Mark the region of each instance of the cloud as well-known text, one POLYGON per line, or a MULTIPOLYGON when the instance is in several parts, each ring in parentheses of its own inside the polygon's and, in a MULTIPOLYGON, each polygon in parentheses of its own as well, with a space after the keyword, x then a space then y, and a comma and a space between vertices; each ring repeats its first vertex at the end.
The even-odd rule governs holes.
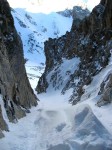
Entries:
POLYGON ((93 0, 88 0, 87 5, 87 6, 89 9, 90 10, 91 10, 97 5, 100 3, 100 0, 96 0, 92 1, 93 0))
POLYGON ((86 7, 90 9, 88 10, 93 10, 91 9, 101 1, 99 0, 93 0, 95 1, 89 0, 22 0, 24 1, 18 0, 8 0, 11 6, 11 7, 16 8, 25 8, 29 11, 31 12, 35 12, 39 13, 37 12, 49 13, 55 11, 53 12, 64 10, 67 8, 73 8, 73 6, 80 5, 84 6, 84 3, 86 4, 85 6, 88 6, 86 7))

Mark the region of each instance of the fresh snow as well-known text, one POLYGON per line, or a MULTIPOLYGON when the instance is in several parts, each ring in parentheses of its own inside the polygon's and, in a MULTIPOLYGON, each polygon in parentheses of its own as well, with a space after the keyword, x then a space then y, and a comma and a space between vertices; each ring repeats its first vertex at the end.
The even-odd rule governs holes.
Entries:
MULTIPOLYGON (((93 113, 89 105, 83 104, 78 104, 77 106, 73 106, 66 104, 68 103, 59 102, 59 97, 52 96, 52 99, 47 99, 48 97, 44 95, 43 96, 43 100, 38 107, 34 108, 32 108, 31 113, 27 115, 27 116, 19 120, 17 124, 8 123, 10 132, 4 132, 5 136, 5 138, 1 139, 0 142, 0 146, 1 150, 56 150, 91 150, 89 149, 96 150, 103 150, 103 148, 106 150, 112 150, 108 148, 110 147, 111 149, 112 143, 112 137, 106 129, 99 121, 93 113), (56 105, 55 106, 53 101, 55 101, 56 105), (44 103, 45 99, 47 101, 44 103)), ((41 97, 42 99, 42 94, 41 97)))

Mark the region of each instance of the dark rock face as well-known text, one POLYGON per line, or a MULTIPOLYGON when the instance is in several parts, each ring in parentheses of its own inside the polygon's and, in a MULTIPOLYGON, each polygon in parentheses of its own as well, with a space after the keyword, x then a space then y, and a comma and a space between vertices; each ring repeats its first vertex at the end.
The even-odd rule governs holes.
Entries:
MULTIPOLYGON (((100 72, 108 63, 110 56, 110 51, 112 48, 112 1, 110 0, 104 1, 102 0, 99 5, 96 6, 93 10, 89 16, 85 17, 82 21, 79 19, 74 19, 74 20, 71 31, 66 33, 67 34, 63 36, 58 39, 49 39, 49 41, 46 41, 45 44, 46 66, 45 72, 41 78, 40 79, 37 87, 37 91, 38 93, 45 92, 49 84, 53 84, 53 87, 56 87, 58 83, 57 78, 55 78, 55 82, 54 84, 54 79, 51 77, 55 77, 59 76, 59 69, 58 69, 62 63, 62 58, 65 58, 69 60, 76 57, 80 59, 80 62, 77 69, 76 70, 75 69, 73 74, 70 74, 68 81, 64 86, 62 89, 62 94, 64 94, 68 89, 73 88, 73 93, 70 98, 70 102, 74 103, 75 105, 80 99, 83 93, 84 93, 83 86, 91 83, 93 76, 94 76, 100 72), (53 75, 51 76, 50 83, 48 83, 47 77, 51 72, 53 70, 53 75), (53 69, 57 66, 57 67, 54 72, 53 69)), ((59 78, 61 79, 59 80, 63 82, 63 78, 59 78)))
POLYGON ((104 3, 105 9, 105 11, 103 17, 104 24, 103 27, 105 28, 109 28, 107 29, 112 28, 112 1, 110 0, 105 0, 105 2, 102 0, 101 3, 104 3))
MULTIPOLYGON (((10 8, 8 2, 5 0, 0 0, 0 93, 2 96, 2 98, 0 100, 1 102, 3 98, 3 100, 4 106, 6 110, 9 120, 13 122, 15 120, 13 119, 18 119, 24 116, 25 116, 25 112, 32 106, 36 106, 37 104, 36 97, 33 92, 33 91, 30 86, 29 81, 28 81, 24 65, 25 61, 24 60, 23 53, 23 49, 21 40, 17 33, 15 28, 14 26, 14 22, 12 17, 10 8)), ((8 130, 7 129, 2 117, 0 120, 4 125, 1 125, 0 123, 0 129, 4 130, 8 130)), ((2 116, 2 112, 0 110, 0 116, 2 116)))

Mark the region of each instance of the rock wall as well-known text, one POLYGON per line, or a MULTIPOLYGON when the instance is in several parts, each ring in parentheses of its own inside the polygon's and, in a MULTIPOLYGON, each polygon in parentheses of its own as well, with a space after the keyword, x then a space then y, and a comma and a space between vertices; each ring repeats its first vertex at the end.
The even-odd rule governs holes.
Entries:
MULTIPOLYGON (((83 86, 86 85, 90 84, 94 76, 97 74, 108 64, 110 56, 110 52, 112 48, 112 1, 110 0, 101 0, 100 4, 95 7, 89 16, 85 17, 82 21, 79 19, 74 19, 71 31, 66 33, 67 34, 63 36, 58 39, 49 39, 49 40, 45 42, 46 67, 44 73, 40 79, 37 86, 37 91, 38 93, 45 92, 49 84, 53 84, 53 87, 57 86, 58 82, 54 85, 54 76, 56 81, 57 80, 57 76, 59 76, 59 69, 58 69, 63 62, 63 58, 65 58, 69 60, 77 56, 80 60, 80 62, 76 71, 75 69, 73 74, 70 74, 68 82, 64 86, 62 90, 62 94, 63 94, 68 90, 73 87, 73 93, 70 98, 69 100, 72 104, 76 104, 80 99, 82 95, 84 92, 83 86), (51 72, 56 65, 58 67, 57 68, 54 72, 52 76, 51 75, 50 83, 48 83, 47 77, 51 72)), ((64 81, 61 77, 60 80, 64 81)))
MULTIPOLYGON (((23 117, 31 106, 36 106, 37 104, 37 99, 32 90, 27 77, 24 65, 25 61, 23 55, 23 49, 22 42, 14 26, 14 23, 13 18, 11 14, 11 10, 9 5, 7 1, 5 0, 0 0, 0 94, 2 95, 2 99, 0 99, 0 101, 4 100, 3 101, 9 121, 14 122, 14 120, 23 117)), ((2 111, 0 106, 0 133, 2 129, 3 130, 7 130, 7 126, 2 116, 2 111)))

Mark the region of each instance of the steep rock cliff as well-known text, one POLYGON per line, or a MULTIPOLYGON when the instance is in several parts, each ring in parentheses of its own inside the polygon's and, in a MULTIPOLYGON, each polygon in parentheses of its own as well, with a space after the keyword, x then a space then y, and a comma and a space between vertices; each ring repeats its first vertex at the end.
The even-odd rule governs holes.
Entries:
MULTIPOLYGON (((33 91, 30 86, 26 73, 24 65, 25 61, 23 55, 23 49, 21 40, 17 33, 15 28, 14 26, 14 22, 11 14, 11 10, 9 5, 7 1, 5 0, 0 0, 0 92, 1 96, 0 100, 0 104, 4 103, 3 104, 5 108, 9 121, 13 122, 18 119, 24 116, 28 110, 32 106, 36 106, 37 104, 36 97, 33 92, 33 91)), ((8 128, 4 120, 2 110, 0 105, 0 133, 1 131, 2 130, 8 130, 8 128)), ((1 134, 2 137, 2 132, 1 134)))
MULTIPOLYGON (((43 74, 38 83, 37 90, 38 93, 45 92, 49 86, 50 84, 55 90, 57 89, 61 89, 61 93, 63 94, 68 90, 73 87, 73 92, 69 100, 71 103, 76 104, 79 100, 80 102, 81 97, 85 91, 84 90, 84 85, 86 85, 90 84, 94 76, 100 72, 103 68, 105 68, 109 61, 110 55, 111 57, 112 41, 112 1, 110 0, 101 0, 100 4, 95 7, 92 11, 90 15, 85 18, 81 21, 80 19, 74 19, 71 31, 66 33, 67 34, 63 36, 58 39, 49 39, 49 41, 46 41, 45 44, 46 66, 44 74, 43 74), (78 64, 77 69, 71 70, 68 68, 65 75, 60 74, 60 67, 64 62, 63 63, 63 58, 67 60, 72 60, 70 59, 76 58, 80 59, 80 63, 78 64), (66 83, 64 78, 68 78, 67 79, 66 83)), ((106 88, 102 88, 102 91, 98 93, 104 95, 106 88)), ((107 101, 109 102, 109 98, 107 97, 107 101)), ((103 101, 105 101, 104 98, 103 101)), ((73 64, 74 65, 75 61, 73 64)))

